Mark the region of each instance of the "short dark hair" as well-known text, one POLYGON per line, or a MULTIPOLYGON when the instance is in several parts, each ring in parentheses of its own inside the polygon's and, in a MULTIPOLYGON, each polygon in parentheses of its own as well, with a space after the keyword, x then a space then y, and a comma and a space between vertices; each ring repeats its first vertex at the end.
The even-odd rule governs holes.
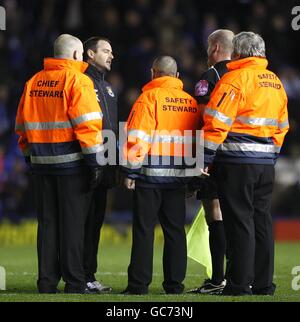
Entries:
POLYGON ((83 43, 84 50, 83 59, 85 61, 87 61, 89 57, 88 57, 87 53, 88 49, 90 49, 95 52, 97 48, 97 45, 99 41, 104 41, 109 43, 110 44, 111 44, 110 40, 104 37, 95 36, 88 39, 83 43))

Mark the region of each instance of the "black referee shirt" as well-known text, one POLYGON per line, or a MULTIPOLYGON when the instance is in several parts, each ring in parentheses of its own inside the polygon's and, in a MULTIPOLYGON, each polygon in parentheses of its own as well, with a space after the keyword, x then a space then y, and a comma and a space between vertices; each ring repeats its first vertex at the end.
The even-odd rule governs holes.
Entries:
POLYGON ((217 63, 202 74, 201 78, 195 87, 195 97, 199 105, 200 104, 206 104, 210 101, 210 96, 215 87, 216 84, 220 79, 228 70, 226 66, 226 64, 230 62, 230 60, 226 60, 217 63))

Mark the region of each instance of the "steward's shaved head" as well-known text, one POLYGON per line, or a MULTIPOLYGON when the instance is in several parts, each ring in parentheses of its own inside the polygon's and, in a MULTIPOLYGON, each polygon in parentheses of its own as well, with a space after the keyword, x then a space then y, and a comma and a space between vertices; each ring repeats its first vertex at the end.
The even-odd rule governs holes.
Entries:
POLYGON ((154 60, 152 67, 153 72, 155 76, 155 77, 159 77, 168 76, 176 77, 178 76, 177 69, 177 64, 174 58, 170 56, 160 56, 154 60))
POLYGON ((82 42, 78 38, 68 34, 62 34, 55 40, 54 45, 54 57, 56 58, 60 58, 69 59, 82 60, 83 46, 82 42), (80 58, 80 52, 81 54, 81 59, 80 58), (79 57, 76 58, 76 56, 79 56, 79 57), (74 53, 76 52, 77 54, 74 53))
POLYGON ((220 46, 220 50, 226 53, 227 53, 231 54, 233 50, 233 40, 234 34, 232 31, 224 29, 220 29, 215 31, 209 35, 208 40, 210 42, 213 44, 219 44, 220 46))

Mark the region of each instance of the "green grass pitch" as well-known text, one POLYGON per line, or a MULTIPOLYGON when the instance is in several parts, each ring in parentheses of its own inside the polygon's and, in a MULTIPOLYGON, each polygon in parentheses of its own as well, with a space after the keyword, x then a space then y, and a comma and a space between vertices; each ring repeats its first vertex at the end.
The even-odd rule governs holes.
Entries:
MULTIPOLYGON (((297 291, 292 289, 292 281, 295 276, 292 275, 292 269, 296 266, 300 266, 300 243, 276 243, 275 282, 278 288, 274 297, 266 296, 225 297, 206 295, 207 296, 186 294, 178 295, 164 295, 161 284, 163 279, 162 270, 162 246, 160 245, 155 247, 153 278, 149 294, 144 296, 127 296, 119 294, 126 286, 127 278, 127 268, 130 256, 130 244, 110 245, 106 242, 101 248, 99 255, 100 272, 97 274, 97 278, 104 283, 113 286, 113 292, 109 294, 93 295, 66 295, 63 293, 51 295, 39 295, 36 290, 37 268, 37 257, 35 247, 30 246, 0 247, 0 265, 6 269, 6 291, 0 291, 0 302, 125 302, 129 301, 174 302, 229 302, 233 301, 237 302, 254 301, 283 302, 287 301, 292 302, 300 302, 300 290, 297 291)), ((188 260, 188 267, 185 282, 185 289, 187 290, 200 285, 205 277, 205 272, 204 268, 192 260, 188 260)), ((63 283, 61 283, 58 288, 63 290, 63 283)))

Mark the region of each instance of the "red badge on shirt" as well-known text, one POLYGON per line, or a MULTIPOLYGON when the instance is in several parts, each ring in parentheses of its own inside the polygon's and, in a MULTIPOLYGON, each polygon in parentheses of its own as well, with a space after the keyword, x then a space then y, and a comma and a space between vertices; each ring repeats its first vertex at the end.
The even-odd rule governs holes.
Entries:
POLYGON ((195 89, 195 96, 204 96, 208 93, 209 85, 208 81, 204 80, 201 80, 196 84, 195 89))

